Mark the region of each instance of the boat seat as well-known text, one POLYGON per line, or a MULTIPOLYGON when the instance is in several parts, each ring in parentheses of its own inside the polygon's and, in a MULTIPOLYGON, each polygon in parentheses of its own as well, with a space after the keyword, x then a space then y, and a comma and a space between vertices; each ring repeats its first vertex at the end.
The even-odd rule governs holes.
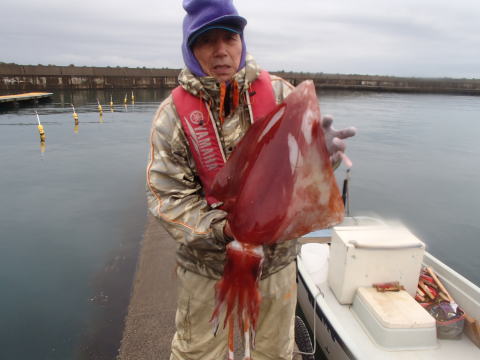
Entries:
POLYGON ((361 287, 357 289, 352 309, 357 318, 377 345, 390 350, 399 350, 430 349, 437 347, 436 330, 436 324, 435 319, 404 290, 396 292, 378 292, 374 287, 361 287))

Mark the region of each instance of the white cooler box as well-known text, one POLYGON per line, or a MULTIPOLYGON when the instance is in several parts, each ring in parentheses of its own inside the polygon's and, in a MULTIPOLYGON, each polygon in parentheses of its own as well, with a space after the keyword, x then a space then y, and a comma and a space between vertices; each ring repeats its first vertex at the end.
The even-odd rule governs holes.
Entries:
POLYGON ((406 291, 390 292, 378 292, 375 288, 367 287, 360 287, 357 291, 353 303, 352 309, 357 318, 363 325, 367 332, 377 344, 387 350, 395 351, 402 350, 416 350, 437 348, 436 320, 419 304, 406 291))
POLYGON ((369 287, 376 283, 399 281, 411 296, 415 296, 425 248, 425 244, 417 238, 404 226, 397 226, 393 227, 385 225, 386 226, 339 226, 334 228, 332 238, 330 253, 328 276, 328 283, 340 304, 352 304, 357 287, 369 287))

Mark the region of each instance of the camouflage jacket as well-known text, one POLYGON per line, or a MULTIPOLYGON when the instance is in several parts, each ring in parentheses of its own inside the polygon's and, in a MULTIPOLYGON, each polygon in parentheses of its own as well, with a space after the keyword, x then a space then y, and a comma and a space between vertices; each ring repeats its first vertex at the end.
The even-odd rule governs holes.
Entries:
MULTIPOLYGON (((198 274, 216 279, 222 276, 225 257, 225 247, 229 240, 223 233, 227 213, 223 210, 210 208, 203 195, 202 186, 196 175, 195 164, 172 99, 171 95, 161 103, 154 117, 151 132, 149 162, 147 168, 147 195, 149 211, 158 218, 169 233, 178 242, 177 255, 177 264, 198 274)), ((235 111, 227 116, 221 126, 218 116, 219 100, 219 84, 211 77, 198 78, 185 68, 178 77, 182 87, 192 94, 203 99, 208 104, 215 119, 223 149, 227 158, 237 143, 244 135, 250 124, 248 108, 242 101, 235 111)), ((296 255, 296 240, 290 240, 282 243, 264 247, 265 257, 262 274, 262 278, 280 270, 294 260, 296 255)), ((239 85, 240 92, 245 92, 260 73, 260 69, 251 57, 247 56, 246 66, 233 76, 239 85)), ((277 103, 281 103, 294 87, 283 79, 270 75, 277 103)))

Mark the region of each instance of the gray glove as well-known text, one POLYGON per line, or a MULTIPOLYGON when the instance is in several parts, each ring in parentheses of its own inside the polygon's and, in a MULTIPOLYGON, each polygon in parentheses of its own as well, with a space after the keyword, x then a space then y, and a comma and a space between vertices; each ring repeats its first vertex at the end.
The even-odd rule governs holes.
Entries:
POLYGON ((321 122, 325 137, 326 146, 330 156, 331 163, 334 168, 338 167, 343 159, 345 160, 347 167, 351 167, 351 162, 348 158, 344 153, 346 146, 345 142, 343 140, 353 136, 356 134, 356 130, 354 127, 350 127, 339 130, 336 130, 332 125, 333 121, 333 117, 330 115, 326 115, 322 117, 321 122))

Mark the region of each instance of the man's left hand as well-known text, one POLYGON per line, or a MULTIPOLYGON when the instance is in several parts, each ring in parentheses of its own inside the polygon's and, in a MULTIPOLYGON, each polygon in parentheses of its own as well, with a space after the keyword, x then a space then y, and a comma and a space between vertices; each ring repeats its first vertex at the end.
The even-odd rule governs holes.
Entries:
POLYGON ((339 130, 337 130, 332 126, 333 122, 333 117, 329 115, 325 115, 321 120, 322 127, 324 132, 327 150, 329 153, 331 162, 335 169, 341 162, 346 146, 344 139, 354 136, 356 133, 356 129, 353 127, 346 128, 339 130))

